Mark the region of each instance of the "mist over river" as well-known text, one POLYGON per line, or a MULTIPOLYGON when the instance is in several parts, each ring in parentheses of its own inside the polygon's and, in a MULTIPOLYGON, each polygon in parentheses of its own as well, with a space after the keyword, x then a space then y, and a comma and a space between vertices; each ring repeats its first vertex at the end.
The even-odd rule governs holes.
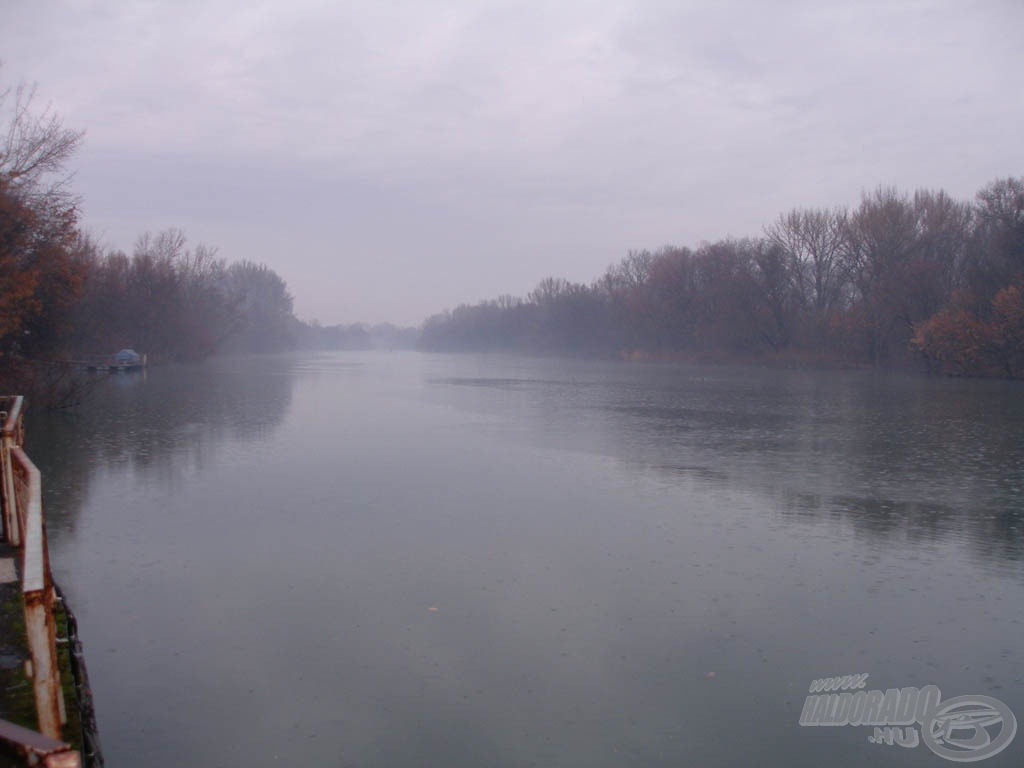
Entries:
MULTIPOLYGON (((870 742, 871 726, 803 727, 799 721, 813 679, 867 673, 867 689, 937 686, 945 699, 967 694, 994 697, 1024 719, 1024 390, 1019 383, 918 378, 857 372, 809 372, 411 353, 353 352, 229 359, 102 378, 88 404, 75 412, 27 415, 28 451, 42 471, 54 573, 78 612, 108 766, 320 766, 472 768, 670 766, 945 766, 924 743, 912 749, 870 742)), ((982 763, 988 768, 1024 764, 1024 735, 982 763)))

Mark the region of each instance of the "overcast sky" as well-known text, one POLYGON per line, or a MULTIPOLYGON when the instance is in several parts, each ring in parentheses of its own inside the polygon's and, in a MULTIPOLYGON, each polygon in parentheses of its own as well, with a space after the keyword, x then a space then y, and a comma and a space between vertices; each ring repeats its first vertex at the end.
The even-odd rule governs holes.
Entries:
POLYGON ((2 0, 1 82, 34 81, 68 126, 88 131, 74 165, 86 226, 109 246, 129 250, 139 233, 178 226, 195 243, 213 244, 226 259, 265 261, 289 282, 299 317, 328 324, 359 321, 417 324, 434 311, 507 293, 523 295, 548 274, 588 283, 629 250, 755 234, 788 208, 856 204, 862 191, 880 185, 939 188, 966 199, 993 178, 1024 175, 1024 0, 978 0, 577 2, 480 2, 280 0, 38 2, 2 0))

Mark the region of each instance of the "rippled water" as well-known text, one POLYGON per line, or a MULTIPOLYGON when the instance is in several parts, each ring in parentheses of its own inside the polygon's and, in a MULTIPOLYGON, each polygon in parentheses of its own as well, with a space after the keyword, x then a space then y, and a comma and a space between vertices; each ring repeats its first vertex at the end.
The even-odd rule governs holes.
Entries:
MULTIPOLYGON (((869 688, 938 685, 945 698, 968 693, 997 697, 1024 719, 1024 388, 1007 383, 934 380, 853 373, 810 373, 397 353, 342 353, 322 356, 231 360, 104 379, 91 406, 76 414, 29 416, 30 452, 43 470, 55 571, 79 613, 109 765, 576 766, 834 766, 947 764, 925 749, 869 744, 869 727, 808 728, 797 724, 810 682, 819 677, 867 672, 869 688)), ((1024 757, 1023 735, 984 766, 1020 765, 1024 757)))

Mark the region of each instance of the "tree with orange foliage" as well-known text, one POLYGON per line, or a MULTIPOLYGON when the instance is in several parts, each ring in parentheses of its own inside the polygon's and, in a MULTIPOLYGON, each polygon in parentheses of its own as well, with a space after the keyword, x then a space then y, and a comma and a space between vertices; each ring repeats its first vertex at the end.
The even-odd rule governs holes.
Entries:
POLYGON ((13 89, 0 90, 0 358, 5 366, 22 357, 51 351, 59 342, 68 313, 80 291, 86 268, 77 227, 77 199, 69 192, 66 165, 78 147, 83 133, 64 128, 60 118, 48 108, 34 111, 35 88, 21 85, 13 89))
POLYGON ((961 306, 955 305, 948 307, 916 326, 912 346, 922 353, 927 360, 937 362, 943 372, 965 375, 1002 375, 1012 379, 1024 376, 1024 289, 1019 283, 1001 289, 991 302, 991 310, 987 319, 980 319, 961 306))
POLYGON ((7 339, 16 338, 22 332, 24 320, 39 310, 35 296, 38 279, 33 272, 25 269, 19 256, 28 248, 34 218, 31 211, 5 189, 5 185, 0 179, 0 355, 7 344, 7 339))
POLYGON ((911 346, 922 354, 931 367, 936 364, 940 372, 961 375, 978 375, 986 366, 985 339, 986 331, 984 324, 961 307, 948 307, 915 326, 911 346))
POLYGON ((992 318, 988 324, 989 328, 988 341, 990 353, 1009 378, 1019 378, 1024 375, 1024 289, 1019 283, 1002 289, 994 298, 992 304, 992 318))

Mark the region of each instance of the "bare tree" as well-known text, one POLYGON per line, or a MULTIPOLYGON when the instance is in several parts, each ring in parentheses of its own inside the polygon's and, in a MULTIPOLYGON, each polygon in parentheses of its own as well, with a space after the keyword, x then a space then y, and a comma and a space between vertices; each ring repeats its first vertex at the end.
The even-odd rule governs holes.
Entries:
POLYGON ((85 131, 76 131, 65 127, 61 119, 48 104, 40 110, 34 110, 37 94, 36 85, 21 84, 0 90, 0 163, 0 182, 9 190, 31 204, 43 199, 52 202, 73 202, 66 188, 71 176, 65 167, 80 145, 85 131))
POLYGON ((550 303, 562 295, 570 291, 571 287, 570 283, 564 278, 548 277, 540 281, 534 290, 530 291, 527 296, 527 301, 537 305, 545 305, 550 303))
POLYGON ((620 262, 609 267, 600 282, 600 288, 611 295, 623 292, 634 292, 640 290, 647 282, 651 268, 656 256, 647 250, 638 251, 630 250, 620 262))
POLYGON ((882 281, 894 274, 895 268, 909 260, 913 255, 917 243, 918 221, 912 202, 907 195, 892 187, 880 187, 869 194, 864 194, 860 205, 849 218, 847 224, 844 256, 860 299, 871 300, 882 281))
POLYGON ((937 311, 955 290, 963 286, 969 265, 971 242, 976 227, 976 215, 970 204, 953 199, 943 191, 918 190, 914 195, 913 204, 918 223, 918 230, 916 250, 918 259, 930 270, 929 280, 932 289, 931 304, 921 309, 928 316, 937 311))
POLYGON ((779 218, 765 229, 768 240, 784 248, 793 262, 791 269, 795 275, 798 294, 805 306, 813 309, 820 319, 840 304, 846 279, 841 257, 844 250, 847 213, 844 209, 795 209, 779 218))
POLYGON ((49 107, 34 112, 35 88, 22 84, 14 88, 0 89, 0 272, 0 305, 4 314, 0 326, 0 356, 11 358, 51 353, 59 346, 69 310, 80 293, 86 267, 84 253, 78 250, 76 198, 66 189, 70 176, 65 167, 81 140, 82 133, 67 129, 49 107))
POLYGON ((1004 283, 1024 273, 1024 178, 1011 178, 995 180, 984 187, 977 195, 977 211, 986 245, 984 258, 988 263, 987 267, 1004 283))

